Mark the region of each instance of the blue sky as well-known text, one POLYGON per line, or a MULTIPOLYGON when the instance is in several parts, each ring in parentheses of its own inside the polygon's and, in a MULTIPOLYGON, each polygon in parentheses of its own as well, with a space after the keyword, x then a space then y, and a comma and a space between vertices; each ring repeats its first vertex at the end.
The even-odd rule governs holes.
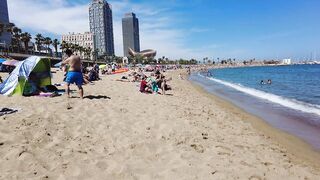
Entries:
MULTIPOLYGON (((158 50, 158 56, 166 56, 172 58, 195 58, 200 59, 204 57, 215 58, 236 58, 240 60, 251 58, 262 59, 288 58, 299 59, 311 58, 311 54, 320 57, 320 25, 319 21, 320 15, 320 0, 314 0, 190 0, 112 0, 108 1, 113 6, 115 46, 117 56, 122 54, 122 40, 121 19, 124 13, 134 11, 140 20, 140 32, 142 49, 152 48, 158 50)), ((88 31, 88 0, 8 0, 11 21, 24 30, 33 33, 39 32, 48 36, 59 38, 61 34, 65 34, 69 32, 81 32, 88 31)))

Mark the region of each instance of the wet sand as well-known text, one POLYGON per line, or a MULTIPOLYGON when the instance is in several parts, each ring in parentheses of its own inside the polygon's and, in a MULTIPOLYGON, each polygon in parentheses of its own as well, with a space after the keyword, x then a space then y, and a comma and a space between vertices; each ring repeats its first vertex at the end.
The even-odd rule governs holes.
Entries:
POLYGON ((312 146, 315 150, 320 150, 320 128, 319 124, 315 124, 320 120, 318 115, 311 114, 305 113, 284 107, 246 94, 233 89, 211 81, 204 78, 200 78, 194 73, 189 79, 196 84, 198 84, 205 89, 205 91, 213 94, 235 105, 241 109, 262 119, 267 123, 276 128, 286 132, 300 138, 305 141, 312 146))
MULTIPOLYGON (((310 165, 319 168, 320 166, 320 150, 315 148, 310 144, 299 138, 291 134, 285 132, 273 126, 264 120, 252 114, 245 112, 247 111, 229 101, 227 101, 223 98, 213 94, 209 93, 201 87, 191 82, 191 83, 197 90, 210 98, 220 106, 224 108, 229 110, 230 113, 240 117, 242 121, 248 122, 257 130, 269 139, 270 139, 275 143, 280 146, 285 148, 289 152, 292 157, 292 160, 298 162, 303 162, 310 163, 310 165)), ((270 117, 274 117, 271 114, 270 117)), ((289 121, 285 121, 288 123, 289 121)))

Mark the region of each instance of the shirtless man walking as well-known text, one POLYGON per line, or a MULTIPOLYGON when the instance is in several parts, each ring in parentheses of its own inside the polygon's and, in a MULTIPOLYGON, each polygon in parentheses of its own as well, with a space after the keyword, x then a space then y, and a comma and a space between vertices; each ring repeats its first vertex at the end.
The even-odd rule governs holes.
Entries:
POLYGON ((65 52, 68 57, 67 59, 62 62, 62 66, 68 64, 70 67, 66 77, 66 91, 69 98, 70 96, 70 84, 74 83, 78 86, 79 90, 80 97, 83 99, 83 90, 82 86, 83 82, 83 76, 81 70, 82 70, 81 65, 82 64, 79 56, 75 55, 73 55, 73 52, 69 49, 68 48, 65 52))

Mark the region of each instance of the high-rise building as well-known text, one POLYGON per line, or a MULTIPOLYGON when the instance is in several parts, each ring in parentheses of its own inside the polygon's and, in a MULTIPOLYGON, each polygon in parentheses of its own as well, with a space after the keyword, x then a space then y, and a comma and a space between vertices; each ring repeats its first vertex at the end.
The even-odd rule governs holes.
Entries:
POLYGON ((139 21, 135 14, 133 13, 127 13, 123 19, 122 20, 123 41, 123 44, 124 56, 127 57, 129 56, 129 48, 137 52, 141 51, 140 50, 139 31, 139 21))
MULTIPOLYGON (((7 0, 0 0, 0 25, 1 23, 3 27, 4 26, 8 24, 9 24, 9 18, 8 11, 7 0)), ((8 33, 5 29, 4 32, 1 33, 0 39, 0 43, 3 44, 9 45, 11 42, 11 35, 12 34, 8 33)))
MULTIPOLYGON (((62 35, 62 41, 64 41, 67 43, 77 44, 78 45, 85 48, 91 48, 92 51, 95 50, 95 46, 94 41, 95 37, 94 34, 87 32, 83 33, 71 33, 64 35, 62 35)), ((77 54, 82 58, 86 58, 85 53, 83 52, 74 52, 77 54)), ((91 59, 93 58, 90 53, 90 57, 91 59)))
POLYGON ((106 55, 110 56, 114 55, 114 46, 113 27, 112 12, 111 5, 104 0, 92 0, 89 9, 90 31, 92 33, 95 35, 95 40, 96 50, 98 51, 98 55, 106 55))

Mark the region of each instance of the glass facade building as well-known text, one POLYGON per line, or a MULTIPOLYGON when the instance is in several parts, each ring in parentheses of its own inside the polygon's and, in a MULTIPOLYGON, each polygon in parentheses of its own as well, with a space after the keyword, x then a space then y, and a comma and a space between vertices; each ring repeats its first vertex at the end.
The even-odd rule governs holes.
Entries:
POLYGON ((106 55, 110 56, 114 55, 114 44, 113 29, 113 25, 112 12, 111 5, 104 0, 92 0, 92 1, 89 8, 89 10, 90 32, 94 34, 95 36, 95 47, 98 52, 98 55, 106 55))
MULTIPOLYGON (((9 18, 8 11, 7 0, 0 0, 0 24, 4 25, 9 24, 9 18)), ((5 43, 8 47, 10 45, 11 41, 11 34, 7 32, 6 31, 5 29, 3 33, 2 31, 0 38, 0 42, 1 44, 5 43)))
POLYGON ((124 56, 127 57, 129 56, 129 48, 130 48, 136 52, 140 52, 140 48, 139 31, 139 21, 135 14, 133 13, 127 13, 123 19, 122 18, 122 23, 123 41, 123 46, 124 56))

